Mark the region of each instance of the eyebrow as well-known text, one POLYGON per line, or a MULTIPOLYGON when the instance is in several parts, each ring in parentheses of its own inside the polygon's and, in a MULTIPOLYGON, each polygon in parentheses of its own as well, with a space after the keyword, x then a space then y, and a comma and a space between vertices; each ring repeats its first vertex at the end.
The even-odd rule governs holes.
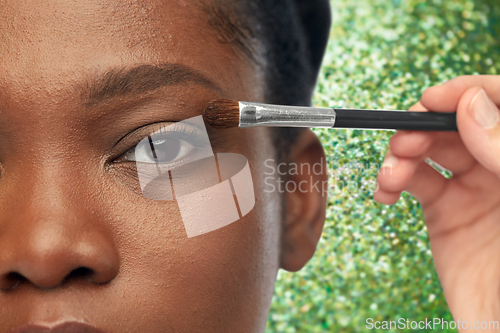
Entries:
POLYGON ((85 107, 93 107, 117 97, 123 97, 128 95, 141 94, 154 91, 165 86, 192 83, 220 92, 222 90, 217 85, 200 73, 195 70, 183 65, 177 64, 161 64, 159 65, 142 65, 131 68, 111 68, 101 75, 94 77, 87 81, 83 88, 82 97, 85 107))

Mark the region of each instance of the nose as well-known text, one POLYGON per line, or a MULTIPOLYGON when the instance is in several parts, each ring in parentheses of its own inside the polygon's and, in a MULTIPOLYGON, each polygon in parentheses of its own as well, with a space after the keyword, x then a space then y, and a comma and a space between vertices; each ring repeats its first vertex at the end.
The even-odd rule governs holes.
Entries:
POLYGON ((6 202, 1 202, 0 213, 0 290, 11 290, 22 283, 32 284, 38 288, 45 289, 55 288, 78 280, 92 284, 106 284, 115 278, 119 269, 119 258, 115 244, 109 230, 106 225, 89 206, 89 200, 72 200, 70 196, 60 192, 37 195, 41 191, 35 191, 30 194, 24 193, 13 195, 7 201, 12 201, 9 210, 5 206, 6 202), (21 196, 31 199, 24 201, 21 196))
POLYGON ((40 288, 54 288, 72 280, 81 279, 97 284, 103 284, 112 280, 118 272, 118 260, 116 252, 109 239, 93 232, 77 235, 67 232, 67 229, 52 221, 38 221, 38 225, 27 232, 15 231, 15 237, 11 236, 8 242, 1 242, 2 246, 0 257, 0 288, 7 291, 25 280, 40 288))

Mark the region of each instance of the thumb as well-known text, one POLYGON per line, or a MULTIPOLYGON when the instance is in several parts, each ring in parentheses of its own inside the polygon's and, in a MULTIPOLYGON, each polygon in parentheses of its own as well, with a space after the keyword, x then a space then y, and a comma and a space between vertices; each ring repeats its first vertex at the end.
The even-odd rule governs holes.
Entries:
POLYGON ((460 100, 457 111, 457 122, 460 135, 465 145, 471 153, 484 167, 500 176, 500 110, 487 95, 484 89, 477 87, 468 89, 460 100))

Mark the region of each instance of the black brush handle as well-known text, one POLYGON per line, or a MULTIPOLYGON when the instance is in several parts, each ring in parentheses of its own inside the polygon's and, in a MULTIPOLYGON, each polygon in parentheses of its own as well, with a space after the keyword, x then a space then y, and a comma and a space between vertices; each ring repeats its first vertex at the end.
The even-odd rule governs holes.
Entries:
POLYGON ((343 109, 334 109, 336 113, 336 118, 334 128, 348 128, 371 129, 402 130, 433 131, 458 131, 456 117, 456 113, 426 112, 413 112, 395 111, 373 110, 343 109))

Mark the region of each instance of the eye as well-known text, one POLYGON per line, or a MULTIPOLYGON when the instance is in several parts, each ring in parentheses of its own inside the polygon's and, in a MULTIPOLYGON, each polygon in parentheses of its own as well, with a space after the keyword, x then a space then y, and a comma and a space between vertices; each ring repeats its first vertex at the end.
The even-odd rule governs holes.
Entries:
POLYGON ((115 146, 117 150, 125 151, 122 155, 114 160, 113 163, 126 162, 131 162, 162 165, 169 168, 181 166, 213 155, 212 147, 208 135, 202 116, 197 116, 183 121, 171 123, 156 123, 141 127, 126 136, 115 146))
POLYGON ((123 140, 123 145, 130 147, 126 152, 112 162, 126 162, 166 164, 177 165, 187 163, 191 160, 203 158, 212 155, 212 151, 209 138, 205 130, 201 129, 199 125, 203 125, 201 115, 200 117, 200 124, 196 124, 193 119, 191 124, 187 120, 183 122, 173 123, 167 125, 159 123, 151 126, 144 127, 132 133, 123 140))
POLYGON ((195 148, 193 145, 186 141, 178 139, 160 138, 153 138, 152 136, 148 136, 147 140, 142 140, 139 144, 132 148, 116 160, 117 162, 128 161, 132 161, 144 163, 170 163, 181 159, 186 156, 195 148))

